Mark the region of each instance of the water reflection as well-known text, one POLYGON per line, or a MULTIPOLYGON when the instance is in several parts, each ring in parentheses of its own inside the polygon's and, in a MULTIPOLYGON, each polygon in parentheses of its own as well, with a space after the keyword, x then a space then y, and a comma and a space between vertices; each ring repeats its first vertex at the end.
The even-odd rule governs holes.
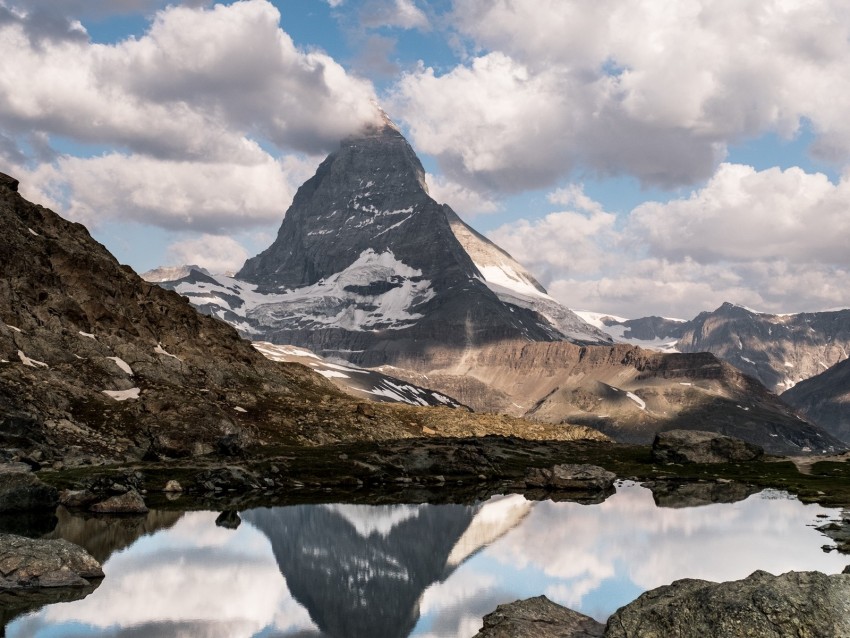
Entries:
POLYGON ((840 572, 848 558, 820 551, 826 539, 811 527, 819 513, 837 513, 769 491, 736 503, 677 509, 657 508, 650 490, 628 484, 602 504, 590 506, 566 502, 530 502, 519 496, 498 497, 479 505, 303 506, 252 510, 240 513, 243 523, 234 530, 215 526, 218 513, 195 512, 113 554, 104 565, 106 577, 100 587, 84 600, 49 606, 9 624, 9 638, 59 636, 334 636, 471 636, 480 628, 481 617, 502 602, 541 593, 601 620, 645 590, 684 577, 724 580, 741 578, 760 568, 777 574, 792 569, 840 572))

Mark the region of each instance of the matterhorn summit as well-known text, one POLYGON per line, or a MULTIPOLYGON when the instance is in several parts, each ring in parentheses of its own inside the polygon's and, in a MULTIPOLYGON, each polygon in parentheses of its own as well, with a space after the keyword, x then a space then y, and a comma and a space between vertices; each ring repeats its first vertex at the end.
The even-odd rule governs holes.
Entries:
POLYGON ((299 188, 271 247, 249 260, 233 278, 194 272, 167 284, 191 300, 203 311, 230 322, 249 338, 309 348, 322 356, 344 358, 362 365, 396 364, 416 360, 428 352, 462 350, 506 340, 547 341, 567 340, 583 344, 608 343, 607 335, 588 324, 548 296, 542 286, 509 255, 465 224, 447 205, 441 205, 429 196, 422 165, 397 127, 383 114, 381 122, 341 142, 340 148, 321 163, 314 176, 299 188))

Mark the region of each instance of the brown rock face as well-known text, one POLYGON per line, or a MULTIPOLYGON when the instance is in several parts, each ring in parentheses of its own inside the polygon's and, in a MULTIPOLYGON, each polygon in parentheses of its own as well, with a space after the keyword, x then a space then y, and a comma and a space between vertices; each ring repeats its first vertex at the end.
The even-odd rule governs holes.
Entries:
POLYGON ((483 618, 483 627, 474 638, 591 638, 603 636, 604 625, 587 616, 573 611, 554 603, 544 596, 539 596, 503 605, 498 605, 497 609, 483 618))
POLYGON ((657 434, 652 445, 652 457, 659 462, 688 463, 722 463, 754 461, 762 457, 764 452, 761 448, 741 440, 711 432, 692 430, 671 430, 657 434))
POLYGON ((601 431, 618 441, 649 444, 660 429, 707 429, 743 439, 776 454, 796 454, 844 448, 844 444, 820 428, 809 423, 756 381, 710 354, 664 354, 622 344, 611 346, 578 346, 567 342, 535 343, 512 341, 480 348, 470 348, 460 353, 450 349, 432 349, 418 358, 409 358, 400 364, 403 368, 386 369, 392 375, 428 384, 478 411, 499 411, 543 422, 585 424, 601 431))

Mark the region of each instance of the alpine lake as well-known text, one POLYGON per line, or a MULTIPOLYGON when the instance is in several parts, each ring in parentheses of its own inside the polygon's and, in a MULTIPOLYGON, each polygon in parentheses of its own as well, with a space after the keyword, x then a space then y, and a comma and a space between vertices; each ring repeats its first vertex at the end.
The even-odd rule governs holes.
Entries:
POLYGON ((64 538, 85 548, 102 564, 105 577, 90 587, 24 601, 9 595, 0 601, 0 622, 8 638, 155 636, 230 637, 472 637, 481 627, 482 617, 504 603, 541 594, 600 621, 647 590, 684 578, 724 581, 744 578, 757 569, 779 575, 790 570, 840 573, 850 562, 824 530, 847 519, 848 463, 816 463, 802 474, 789 461, 734 466, 661 468, 642 462, 645 451, 634 449, 607 464, 621 476, 614 493, 575 499, 518 489, 508 481, 342 490, 308 485, 272 499, 148 493, 149 513, 137 515, 97 515, 60 507, 50 520, 4 521, 17 532, 40 538, 64 538))

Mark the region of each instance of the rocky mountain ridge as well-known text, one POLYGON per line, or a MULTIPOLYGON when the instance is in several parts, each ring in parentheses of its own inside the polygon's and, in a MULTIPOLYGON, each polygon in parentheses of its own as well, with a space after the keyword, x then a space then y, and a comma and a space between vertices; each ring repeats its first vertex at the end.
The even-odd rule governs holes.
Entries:
POLYGON ((701 313, 694 319, 687 321, 657 317, 645 317, 631 320, 598 313, 579 313, 585 318, 609 332, 615 340, 663 352, 710 352, 761 382, 816 423, 846 442, 850 442, 850 423, 846 408, 850 394, 850 379, 841 371, 850 351, 850 309, 796 314, 773 314, 758 312, 739 305, 725 303, 714 311, 701 313))
POLYGON ((579 313, 613 336, 616 341, 664 351, 692 352, 710 352, 760 381, 778 395, 802 381, 818 375, 837 363, 847 359, 850 351, 850 309, 833 311, 791 314, 773 314, 760 312, 728 302, 711 312, 703 312, 690 321, 651 316, 635 319, 626 319, 600 313, 579 313))
POLYGON ((844 449, 845 445, 822 429, 809 423, 755 380, 709 353, 691 354, 653 352, 625 344, 610 346, 580 346, 566 342, 532 343, 517 340, 459 353, 449 348, 428 351, 427 356, 399 362, 402 367, 380 367, 382 372, 442 391, 476 410, 502 413, 546 423, 581 423, 602 431, 618 441, 649 444, 657 431, 674 429, 711 430, 757 444, 772 454, 794 454, 844 449))

